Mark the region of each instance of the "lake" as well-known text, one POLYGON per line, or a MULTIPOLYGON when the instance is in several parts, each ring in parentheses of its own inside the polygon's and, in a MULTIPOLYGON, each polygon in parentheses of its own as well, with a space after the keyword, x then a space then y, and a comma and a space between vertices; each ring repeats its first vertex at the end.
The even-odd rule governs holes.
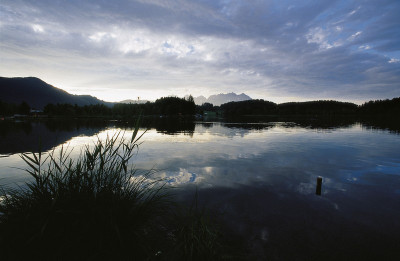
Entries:
MULTIPOLYGON (((197 189, 200 203, 219 215, 233 235, 243 238, 255 260, 394 260, 400 256, 400 164, 400 140, 399 129, 391 123, 375 124, 350 120, 320 121, 273 121, 254 119, 199 122, 163 118, 144 121, 141 133, 146 129, 137 155, 132 163, 141 173, 155 168, 157 177, 163 177, 173 188, 180 200, 191 202, 197 189), (316 179, 322 177, 321 195, 316 195, 316 179)), ((122 131, 127 138, 132 132, 133 124, 127 122, 99 120, 45 120, 47 121, 0 122, 0 183, 11 187, 23 184, 30 178, 18 168, 26 168, 18 154, 31 151, 59 149, 63 146, 73 149, 71 156, 76 157, 83 145, 91 144, 98 138, 102 139, 122 131)))

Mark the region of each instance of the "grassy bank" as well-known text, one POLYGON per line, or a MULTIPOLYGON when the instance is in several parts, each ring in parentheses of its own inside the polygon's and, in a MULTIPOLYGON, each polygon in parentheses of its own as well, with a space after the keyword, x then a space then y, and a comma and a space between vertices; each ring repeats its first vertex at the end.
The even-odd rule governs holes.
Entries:
POLYGON ((140 175, 128 164, 137 152, 141 136, 138 136, 138 123, 129 141, 120 133, 103 141, 99 139, 93 146, 86 146, 77 159, 71 159, 69 150, 62 148, 59 152, 22 154, 21 157, 27 165, 26 171, 33 177, 25 186, 17 189, 2 188, 0 208, 0 244, 1 260, 212 260, 241 259, 239 254, 236 258, 230 255, 232 251, 225 243, 224 236, 212 215, 206 210, 198 208, 195 203, 188 207, 179 206, 174 200, 170 188, 165 187, 165 181, 152 178, 152 172, 140 175))

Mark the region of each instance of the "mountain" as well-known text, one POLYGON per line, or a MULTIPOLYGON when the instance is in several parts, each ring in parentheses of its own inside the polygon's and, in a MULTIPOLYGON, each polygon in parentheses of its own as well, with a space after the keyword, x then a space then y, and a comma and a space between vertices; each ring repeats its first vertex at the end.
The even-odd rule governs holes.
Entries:
POLYGON ((31 108, 43 109, 46 104, 53 103, 53 104, 60 103, 76 104, 80 106, 95 104, 99 104, 112 105, 108 103, 89 95, 72 95, 65 91, 48 84, 40 79, 34 77, 18 78, 12 78, 0 77, 0 101, 19 104, 24 101, 28 103, 31 108))
POLYGON ((207 102, 207 98, 203 96, 199 96, 194 98, 195 104, 199 105, 203 105, 202 104, 207 102))
POLYGON ((252 100, 252 98, 247 95, 243 93, 239 95, 234 93, 230 93, 224 94, 221 93, 216 95, 212 95, 207 98, 203 96, 195 97, 194 100, 197 105, 200 105, 206 102, 209 103, 213 104, 215 106, 219 106, 222 104, 233 101, 239 101, 252 100))

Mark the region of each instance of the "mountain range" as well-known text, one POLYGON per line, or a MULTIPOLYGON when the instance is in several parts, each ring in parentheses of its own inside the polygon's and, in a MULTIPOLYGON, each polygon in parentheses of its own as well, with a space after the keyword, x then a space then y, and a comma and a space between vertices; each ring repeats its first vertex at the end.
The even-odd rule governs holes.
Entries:
POLYGON ((252 100, 252 98, 247 95, 243 93, 241 94, 229 93, 225 94, 221 93, 216 95, 212 95, 207 98, 203 96, 199 96, 194 98, 194 100, 197 105, 201 105, 204 103, 210 103, 214 105, 215 106, 219 106, 225 103, 233 101, 237 102, 238 101, 252 100))
MULTIPOLYGON (((96 104, 104 104, 111 107, 114 103, 104 101, 89 95, 74 95, 51 85, 38 78, 32 77, 20 77, 12 78, 0 77, 0 101, 11 103, 19 104, 23 102, 27 102, 31 108, 42 109, 49 103, 57 104, 58 103, 63 103, 76 104, 80 106, 96 104)), ((252 100, 249 96, 243 93, 241 94, 230 93, 224 94, 221 93, 216 95, 212 95, 207 98, 203 96, 199 96, 194 98, 195 103, 198 105, 205 103, 211 103, 216 106, 232 101, 237 101, 252 100)), ((127 99, 118 103, 126 103, 139 104, 146 103, 148 100, 140 100, 127 99)))
POLYGON ((31 108, 43 109, 46 104, 53 103, 53 104, 60 103, 76 104, 80 106, 95 104, 99 104, 112 105, 112 103, 108 103, 89 95, 74 95, 48 84, 40 79, 34 77, 18 78, 10 78, 0 77, 0 101, 19 104, 24 101, 28 103, 31 108))

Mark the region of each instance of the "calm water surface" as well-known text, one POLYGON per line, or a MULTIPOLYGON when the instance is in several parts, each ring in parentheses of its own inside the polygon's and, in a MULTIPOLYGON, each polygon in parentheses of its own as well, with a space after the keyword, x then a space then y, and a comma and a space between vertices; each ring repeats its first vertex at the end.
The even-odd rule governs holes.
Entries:
MULTIPOLYGON (((394 260, 400 257, 400 181, 400 135, 392 131, 367 127, 359 123, 352 123, 333 126, 315 127, 288 122, 242 123, 204 122, 169 122, 165 120, 149 125, 137 155, 132 163, 140 170, 158 169, 157 175, 165 178, 175 189, 182 200, 191 201, 195 187, 199 188, 199 200, 224 219, 226 226, 236 235, 242 236, 257 259, 282 260, 334 260, 343 259, 394 260), (317 176, 323 177, 322 196, 315 195, 317 176)), ((81 147, 94 141, 124 130, 127 137, 132 133, 132 127, 116 122, 27 122, 23 123, 0 123, 0 184, 14 186, 27 181, 27 175, 16 168, 26 168, 17 153, 37 150, 39 137, 44 150, 59 149, 62 144, 74 149, 72 154, 77 156, 81 147)))

